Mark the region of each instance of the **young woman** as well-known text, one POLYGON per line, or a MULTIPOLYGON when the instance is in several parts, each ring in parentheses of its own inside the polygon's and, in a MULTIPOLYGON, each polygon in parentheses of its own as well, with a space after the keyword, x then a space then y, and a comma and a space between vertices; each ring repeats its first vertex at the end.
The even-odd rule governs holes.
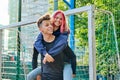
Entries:
MULTIPOLYGON (((75 77, 76 71, 76 57, 75 55, 69 46, 67 44, 66 50, 65 48, 64 53, 68 53, 70 54, 66 54, 64 58, 64 70, 63 74, 64 80, 72 80, 72 77, 75 77)), ((61 10, 57 10, 52 16, 52 24, 54 28, 53 27, 54 31, 53 34, 57 37, 61 34, 65 32, 69 32, 68 33, 70 32, 66 22, 66 19, 64 14, 61 10)), ((42 43, 42 36, 40 33, 37 39, 34 44, 34 49, 38 51, 39 52, 34 52, 33 55, 32 63, 33 67, 33 69, 37 68, 37 59, 38 53, 40 53, 44 55, 47 53, 53 56, 57 53, 55 52, 61 47, 56 45, 57 48, 52 50, 49 52, 48 53, 42 43)), ((69 34, 64 34, 67 35, 69 34)))

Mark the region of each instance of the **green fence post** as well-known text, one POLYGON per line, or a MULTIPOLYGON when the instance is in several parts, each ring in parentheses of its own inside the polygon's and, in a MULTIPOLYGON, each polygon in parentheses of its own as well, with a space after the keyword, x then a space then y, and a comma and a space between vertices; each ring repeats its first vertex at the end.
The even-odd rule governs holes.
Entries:
POLYGON ((2 75, 1 77, 2 74, 2 70, 1 72, 2 66, 2 30, 0 30, 0 80, 2 80, 2 75))
MULTIPOLYGON (((18 29, 17 38, 17 69, 16 80, 19 80, 20 78, 20 50, 21 46, 20 48, 21 41, 20 43, 20 37, 21 27, 19 25, 18 29)), ((21 20, 21 0, 19 0, 18 5, 18 22, 22 21, 21 20)))

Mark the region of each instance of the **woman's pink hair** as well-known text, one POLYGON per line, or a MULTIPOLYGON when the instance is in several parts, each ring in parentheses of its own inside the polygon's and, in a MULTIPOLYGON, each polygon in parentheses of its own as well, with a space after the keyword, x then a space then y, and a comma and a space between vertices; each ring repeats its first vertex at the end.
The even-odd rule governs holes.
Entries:
MULTIPOLYGON (((60 10, 57 10, 57 11, 53 13, 52 18, 53 16, 53 20, 55 19, 56 15, 60 14, 58 13, 62 14, 62 23, 60 27, 60 32, 62 33, 66 31, 67 28, 69 33, 69 30, 66 22, 66 18, 64 12, 60 10)), ((54 26, 54 22, 53 21, 53 26, 54 26)))

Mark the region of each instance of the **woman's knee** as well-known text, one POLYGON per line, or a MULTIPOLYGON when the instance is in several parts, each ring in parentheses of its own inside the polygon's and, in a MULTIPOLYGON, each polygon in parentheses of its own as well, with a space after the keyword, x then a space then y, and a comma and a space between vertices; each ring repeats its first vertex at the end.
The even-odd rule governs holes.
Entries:
POLYGON ((27 75, 27 80, 32 80, 32 78, 30 74, 27 75))

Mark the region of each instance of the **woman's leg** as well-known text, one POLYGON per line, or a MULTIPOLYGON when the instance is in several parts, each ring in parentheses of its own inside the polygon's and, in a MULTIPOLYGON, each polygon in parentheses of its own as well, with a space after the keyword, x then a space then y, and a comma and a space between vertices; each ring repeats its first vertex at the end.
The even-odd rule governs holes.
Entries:
POLYGON ((35 69, 30 72, 27 76, 27 80, 36 80, 37 76, 37 75, 41 75, 41 67, 39 67, 35 69))
POLYGON ((64 63, 64 69, 63 74, 64 80, 72 80, 72 71, 71 64, 66 63, 65 65, 64 63))

